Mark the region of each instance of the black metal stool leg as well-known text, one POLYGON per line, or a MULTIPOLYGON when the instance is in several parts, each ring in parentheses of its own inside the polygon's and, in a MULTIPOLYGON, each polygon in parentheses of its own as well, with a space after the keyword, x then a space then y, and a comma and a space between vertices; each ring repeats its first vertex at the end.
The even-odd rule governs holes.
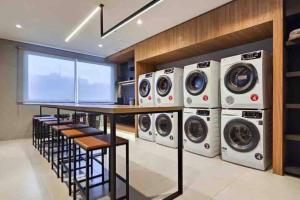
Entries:
POLYGON ((47 151, 47 159, 49 164, 50 162, 50 133, 52 135, 53 134, 51 128, 50 129, 47 139, 47 144, 48 144, 47 149, 48 153, 47 151))
POLYGON ((58 132, 58 136, 57 139, 58 137, 57 146, 57 178, 61 177, 60 176, 60 172, 61 156, 61 136, 60 132, 58 132))
POLYGON ((90 156, 91 160, 90 158, 91 163, 90 168, 91 166, 91 176, 93 176, 93 151, 90 151, 91 156, 90 154, 90 156))
POLYGON ((73 158, 74 156, 73 163, 73 169, 74 167, 73 174, 73 184, 74 182, 73 187, 73 200, 76 200, 76 179, 77 181, 76 176, 76 160, 77 162, 76 155, 77 157, 76 152, 76 145, 77 144, 73 143, 73 158))
MULTIPOLYGON (((69 137, 68 142, 68 166, 69 164, 68 169, 68 175, 69 179, 68 181, 69 185, 68 183, 69 194, 71 197, 71 182, 72 184, 71 179, 72 168, 71 163, 71 144, 72 146, 71 141, 71 140, 69 137)), ((75 159, 74 156, 73 154, 73 159, 75 159)), ((74 181, 73 184, 75 184, 74 181)), ((75 170, 74 168, 73 170, 75 170)))
POLYGON ((89 200, 89 188, 90 190, 89 186, 89 182, 90 172, 89 168, 90 152, 88 151, 86 151, 86 185, 85 189, 86 195, 86 199, 89 200))
POLYGON ((129 200, 129 144, 126 144, 126 199, 129 200))
POLYGON ((102 178, 102 182, 106 181, 105 180, 104 171, 104 153, 102 148, 101 152, 102 156, 101 157, 101 161, 102 165, 101 168, 102 178))
POLYGON ((61 153, 62 151, 61 156, 61 166, 60 164, 61 170, 61 182, 65 181, 64 180, 64 164, 65 146, 64 139, 65 141, 64 135, 61 135, 61 145, 62 143, 61 147, 62 149, 61 153))
POLYGON ((51 136, 51 169, 53 170, 54 166, 54 162, 53 164, 54 160, 54 138, 56 135, 56 131, 53 131, 52 135, 51 136))

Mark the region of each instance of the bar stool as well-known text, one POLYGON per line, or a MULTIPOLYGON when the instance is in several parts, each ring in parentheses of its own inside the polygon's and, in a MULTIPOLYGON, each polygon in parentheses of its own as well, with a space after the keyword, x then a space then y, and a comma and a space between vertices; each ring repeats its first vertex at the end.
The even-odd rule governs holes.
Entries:
POLYGON ((57 118, 51 117, 46 118, 48 117, 44 118, 40 118, 36 120, 36 126, 37 126, 35 130, 35 134, 36 146, 37 150, 42 154, 42 138, 43 132, 42 134, 43 130, 43 123, 49 121, 57 121, 57 118))
MULTIPOLYGON (((93 151, 98 150, 102 150, 110 148, 111 145, 110 140, 110 135, 100 135, 98 136, 83 137, 74 139, 73 148, 74 159, 73 162, 74 167, 73 176, 73 182, 74 180, 73 189, 73 199, 76 199, 76 186, 78 186, 79 190, 83 195, 85 199, 89 200, 90 187, 91 188, 102 185, 110 182, 110 179, 107 181, 104 180, 104 160, 102 155, 103 162, 101 168, 102 180, 99 184, 90 185, 90 180, 94 179, 93 172, 89 170, 89 165, 90 159, 94 159, 90 155, 93 155, 93 151), (76 155, 76 145, 85 150, 86 152, 86 163, 85 168, 86 166, 85 179, 83 180, 77 180, 76 155), (85 187, 81 186, 81 182, 85 181, 85 187), (90 175, 91 172, 91 177, 90 175)), ((118 137, 116 137, 116 146, 126 145, 126 179, 117 174, 117 177, 121 180, 126 183, 126 194, 118 199, 125 199, 129 200, 129 145, 128 140, 118 137)))
MULTIPOLYGON (((72 158, 75 159, 75 154, 72 155, 72 145, 75 138, 85 137, 90 136, 102 135, 105 133, 95 128, 89 127, 90 128, 75 129, 65 130, 61 131, 62 142, 61 147, 62 147, 61 152, 61 158, 60 156, 61 162, 61 180, 63 183, 64 179, 64 173, 66 172, 68 177, 68 181, 69 195, 71 195, 71 191, 72 179, 72 171, 74 170, 74 166, 73 169, 71 163, 72 158), (67 153, 67 157, 64 156, 64 151, 65 153, 64 147, 65 137, 67 142, 67 148, 68 146, 66 153, 67 153), (65 165, 65 160, 67 160, 68 165, 65 165), (63 170, 66 169, 66 171, 63 170)), ((79 150, 79 160, 81 160, 82 156, 80 149, 79 150)), ((92 162, 91 164, 91 168, 93 166, 92 162)), ((100 155, 94 155, 96 156, 94 157, 98 156, 100 155)), ((102 155, 102 151, 101 153, 101 157, 102 155)), ((80 168, 81 167, 77 168, 80 169, 80 168)))
POLYGON ((72 116, 73 122, 77 124, 81 123, 86 124, 87 122, 87 118, 86 120, 87 114, 85 113, 75 113, 77 114, 73 113, 72 116))
POLYGON ((60 162, 59 164, 60 156, 59 152, 60 144, 60 139, 59 135, 60 135, 62 130, 77 129, 87 128, 89 126, 85 124, 68 124, 66 125, 55 125, 51 127, 52 131, 51 138, 51 167, 55 172, 56 173, 58 178, 61 176, 59 174, 60 170, 60 162), (57 169, 55 170, 54 170, 54 166, 57 169), (56 149, 53 148, 57 147, 56 148, 56 149), (57 157, 56 158, 56 159, 53 158, 57 157))
POLYGON ((52 136, 51 127, 57 125, 64 125, 73 124, 73 121, 71 120, 61 120, 58 122, 57 120, 53 120, 51 121, 47 121, 43 122, 43 126, 41 134, 42 140, 42 147, 43 157, 47 158, 48 162, 50 162, 50 152, 46 150, 46 143, 48 147, 47 149, 50 150, 49 143, 50 145, 50 138, 52 138, 52 136), (46 140, 47 138, 47 142, 46 140))
POLYGON ((35 136, 35 135, 37 127, 37 119, 46 118, 52 116, 50 115, 33 115, 32 120, 32 145, 35 146, 36 146, 35 141, 36 143, 35 136))
POLYGON ((88 123, 90 127, 93 127, 99 129, 100 127, 100 118, 101 114, 97 113, 88 113, 88 123))

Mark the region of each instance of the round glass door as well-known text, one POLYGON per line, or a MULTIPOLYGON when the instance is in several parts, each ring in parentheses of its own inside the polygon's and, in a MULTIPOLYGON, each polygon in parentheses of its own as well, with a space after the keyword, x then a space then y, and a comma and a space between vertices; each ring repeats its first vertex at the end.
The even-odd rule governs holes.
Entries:
POLYGON ((172 129, 172 122, 169 116, 165 114, 160 114, 156 119, 156 129, 159 135, 163 136, 164 137, 168 136, 171 133, 172 129))
POLYGON ((138 119, 139 123, 139 126, 142 131, 145 132, 149 130, 151 126, 151 119, 149 115, 145 114, 141 114, 140 116, 139 114, 139 121, 138 119))
POLYGON ((195 95, 193 96, 201 94, 205 89, 207 84, 207 77, 205 73, 201 71, 196 70, 189 73, 186 79, 185 84, 186 89, 190 95, 195 95))
POLYGON ((187 119, 184 125, 185 133, 188 139, 193 142, 196 143, 200 143, 204 141, 207 136, 208 130, 207 126, 205 122, 202 118, 196 116, 192 116, 187 119))
POLYGON ((149 95, 151 88, 151 86, 149 80, 145 79, 144 79, 140 82, 139 89, 140 96, 145 97, 147 97, 149 95))
POLYGON ((260 136, 259 131, 256 126, 252 123, 248 121, 241 119, 236 119, 231 121, 225 126, 224 131, 224 137, 226 142, 230 147, 239 152, 249 152, 256 148, 260 140, 260 136))
POLYGON ((172 87, 172 83, 169 77, 167 76, 160 76, 157 81, 157 86, 156 84, 157 92, 158 94, 163 97, 168 95, 172 87))
POLYGON ((255 68, 252 64, 248 63, 239 63, 232 65, 225 75, 224 83, 227 89, 233 93, 238 94, 246 93, 247 92, 251 90, 255 86, 257 79, 257 72, 255 68))

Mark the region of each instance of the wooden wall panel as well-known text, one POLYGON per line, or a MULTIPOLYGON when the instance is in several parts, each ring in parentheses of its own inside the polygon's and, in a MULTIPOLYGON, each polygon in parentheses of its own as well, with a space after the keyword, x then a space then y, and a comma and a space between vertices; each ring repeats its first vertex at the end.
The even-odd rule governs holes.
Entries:
POLYGON ((150 57, 154 57, 165 53, 175 51, 173 50, 184 48, 194 44, 213 39, 227 34, 245 29, 261 24, 272 21, 273 17, 274 2, 275 0, 237 0, 232 2, 205 14, 172 28, 137 44, 135 49, 136 61, 142 61, 150 57))
POLYGON ((284 20, 283 3, 284 0, 278 0, 276 3, 276 8, 274 12, 273 29, 274 34, 273 39, 273 100, 273 172, 280 175, 283 175, 284 157, 284 134, 283 134, 285 122, 284 113, 284 52, 284 33, 283 24, 284 20))

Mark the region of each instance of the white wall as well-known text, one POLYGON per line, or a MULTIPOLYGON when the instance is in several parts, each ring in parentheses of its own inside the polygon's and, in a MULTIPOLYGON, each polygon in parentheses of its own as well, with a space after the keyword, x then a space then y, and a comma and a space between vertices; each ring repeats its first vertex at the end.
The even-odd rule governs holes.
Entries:
POLYGON ((29 137, 31 136, 31 119, 32 115, 39 112, 39 108, 35 106, 24 106, 16 104, 17 94, 17 49, 14 45, 4 42, 0 42, 0 104, 0 140, 4 140, 29 137))
MULTIPOLYGON (((99 62, 103 62, 103 58, 91 56, 80 54, 38 46, 21 43, 5 40, 0 39, 0 140, 6 140, 31 137, 31 129, 32 131, 31 122, 32 116, 39 113, 39 106, 31 106, 17 105, 17 47, 22 47, 31 50, 40 52, 79 58, 99 62)), ((57 110, 53 109, 43 109, 43 114, 53 114, 57 110)))

